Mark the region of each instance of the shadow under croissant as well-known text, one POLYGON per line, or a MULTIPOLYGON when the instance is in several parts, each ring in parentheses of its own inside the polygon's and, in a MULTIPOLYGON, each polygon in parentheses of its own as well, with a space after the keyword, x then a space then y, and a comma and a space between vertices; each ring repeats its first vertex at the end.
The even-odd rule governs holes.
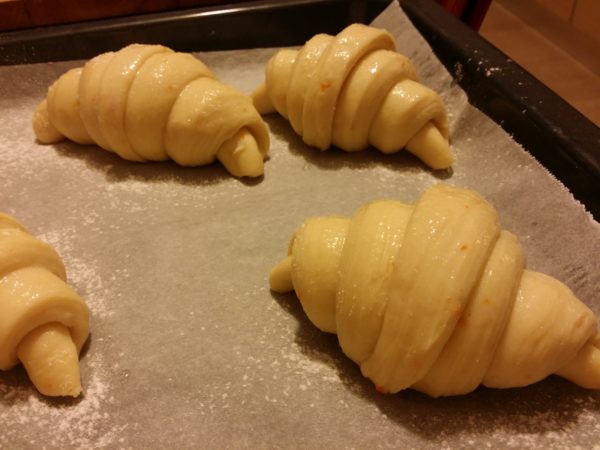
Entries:
POLYGON ((296 156, 300 156, 308 163, 324 170, 339 170, 345 168, 365 169, 377 167, 383 167, 398 172, 419 174, 426 171, 439 180, 446 180, 452 177, 453 173, 452 169, 434 171, 428 167, 416 157, 405 150, 392 154, 385 154, 374 148, 369 148, 363 151, 347 152, 335 147, 323 151, 305 144, 300 136, 296 134, 287 120, 278 115, 268 115, 262 117, 268 125, 270 132, 278 140, 286 143, 286 150, 296 156))
POLYGON ((271 292, 272 296, 282 309, 298 321, 295 342, 307 358, 315 359, 324 354, 328 358, 320 358, 321 362, 334 365, 341 382, 355 395, 375 405, 388 418, 401 427, 433 443, 460 434, 478 435, 499 432, 509 435, 556 432, 572 429, 579 421, 580 415, 586 411, 595 413, 600 410, 600 392, 583 389, 555 375, 525 388, 495 389, 480 387, 470 394, 458 396, 434 398, 410 389, 394 394, 382 394, 377 392, 372 382, 362 376, 359 367, 343 354, 335 335, 322 332, 309 321, 295 295, 271 292))
POLYGON ((103 174, 108 182, 120 182, 128 180, 133 180, 151 183, 159 183, 169 181, 173 181, 183 185, 202 186, 215 185, 231 179, 238 180, 243 184, 252 186, 261 182, 265 176, 253 178, 236 178, 229 174, 218 160, 208 165, 196 167, 183 167, 172 161, 156 162, 134 162, 123 159, 115 154, 102 149, 94 145, 82 145, 66 140, 49 146, 63 157, 77 159, 85 162, 88 167, 103 174))

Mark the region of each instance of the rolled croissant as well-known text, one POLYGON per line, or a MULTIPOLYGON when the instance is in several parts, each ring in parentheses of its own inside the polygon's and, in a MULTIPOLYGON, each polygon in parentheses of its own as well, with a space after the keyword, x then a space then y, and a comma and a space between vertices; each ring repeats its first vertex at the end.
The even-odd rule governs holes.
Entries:
POLYGON ((0 370, 9 370, 19 363, 23 364, 32 382, 42 394, 50 396, 78 396, 81 392, 79 353, 89 334, 88 321, 88 309, 84 301, 65 282, 65 268, 58 254, 48 245, 30 235, 20 223, 8 215, 0 214, 0 370))
POLYGON ((524 269, 525 260, 517 237, 500 228, 496 210, 475 192, 438 184, 426 191, 414 206, 391 200, 373 202, 359 209, 352 218, 328 217, 309 219, 295 233, 287 256, 270 274, 271 289, 277 292, 295 291, 308 318, 321 330, 337 334, 340 346, 346 355, 359 364, 363 375, 371 379, 380 391, 394 393, 407 388, 419 390, 434 397, 465 394, 482 384, 489 387, 504 388, 529 385, 555 373, 587 388, 600 389, 600 339, 595 315, 564 284, 546 275, 524 269))
POLYGON ((335 36, 319 34, 310 39, 299 51, 286 49, 279 51, 268 62, 265 82, 252 95, 258 111, 265 114, 277 111, 288 120, 297 134, 301 135, 306 144, 325 150, 333 145, 347 151, 363 150, 371 145, 385 153, 395 153, 405 148, 433 169, 446 169, 454 163, 448 142, 448 121, 444 104, 436 93, 418 82, 415 69, 407 58, 394 51, 395 45, 392 36, 387 31, 359 24, 352 24, 335 36))
POLYGON ((179 53, 160 45, 132 44, 116 52, 104 53, 88 61, 83 67, 72 69, 64 74, 49 88, 47 98, 38 105, 33 118, 33 126, 37 139, 42 143, 53 143, 66 138, 81 144, 95 144, 128 160, 135 161, 160 161, 170 159, 183 166, 198 166, 212 163, 216 157, 232 175, 255 177, 264 174, 263 161, 269 147, 268 129, 247 95, 220 82, 203 63, 189 54, 179 53))

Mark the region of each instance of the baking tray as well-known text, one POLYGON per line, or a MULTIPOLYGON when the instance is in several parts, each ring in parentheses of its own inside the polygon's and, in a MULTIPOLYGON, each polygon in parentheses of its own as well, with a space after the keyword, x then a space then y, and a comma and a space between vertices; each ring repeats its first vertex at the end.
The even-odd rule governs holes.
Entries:
MULTIPOLYGON (((217 164, 203 168, 181 168, 171 163, 136 165, 114 155, 66 142, 47 147, 35 144, 29 116, 54 77, 78 62, 38 57, 51 38, 58 47, 121 46, 130 26, 148 27, 147 40, 156 42, 149 25, 154 17, 166 43, 181 50, 168 39, 191 39, 189 34, 165 27, 178 13, 19 32, 28 36, 27 46, 12 34, 10 44, 24 58, 0 69, 11 85, 0 85, 2 104, 6 104, 0 131, 0 157, 5 150, 0 204, 19 218, 38 236, 55 246, 68 266, 69 280, 90 306, 92 336, 82 353, 83 396, 75 400, 45 399, 34 391, 21 367, 0 374, 0 448, 563 448, 565 442, 585 448, 595 445, 600 435, 600 393, 583 390, 555 376, 524 389, 492 390, 483 388, 465 397, 432 399, 410 389, 396 395, 380 395, 341 352, 334 337, 320 332, 305 317, 294 295, 270 294, 266 274, 284 253, 293 229, 308 215, 349 214, 366 201, 387 196, 413 202, 425 187, 438 180, 483 190, 481 192, 498 208, 504 227, 519 235, 528 255, 529 266, 562 279, 599 314, 600 274, 594 269, 600 247, 597 224, 528 153, 522 151, 496 124, 469 107, 464 115, 457 111, 465 96, 429 54, 416 55, 426 81, 449 89, 444 98, 451 114, 458 161, 454 173, 432 173, 408 155, 386 157, 375 152, 311 152, 280 117, 268 117, 273 143, 264 179, 244 183, 231 178, 217 164), (488 140, 498 145, 484 150, 475 143, 488 140), (104 30, 87 35, 86 27, 104 30)), ((250 3, 236 13, 234 9, 205 9, 185 13, 216 20, 231 14, 220 26, 244 23, 240 16, 259 8, 263 26, 289 28, 282 40, 268 41, 268 46, 301 44, 312 30, 292 36, 303 7, 306 21, 331 9, 331 21, 324 25, 331 33, 365 13, 366 22, 374 2, 250 3)), ((234 51, 206 52, 199 55, 224 80, 252 89, 273 49, 250 48, 267 40, 254 41, 249 27, 233 41, 222 38, 213 46, 234 51), (233 54, 250 66, 243 69, 233 54)), ((220 35, 216 25, 196 24, 200 35, 220 35)), ((429 7, 460 28, 461 25, 429 3, 417 8, 421 15, 429 7)), ((214 48, 208 43, 184 43, 190 50, 214 48)), ((63 60, 85 57, 65 50, 63 60)), ((397 28, 405 29, 409 19, 403 18, 397 28)), ((493 82, 493 77, 481 76, 481 82, 493 82)))
MULTIPOLYGON (((499 124, 556 176, 592 214, 598 220, 600 214, 600 129, 516 63, 432 0, 399 0, 403 9, 428 42, 437 56, 467 93, 471 102, 499 124)), ((263 1, 224 5, 34 29, 0 34, 0 63, 5 65, 80 59, 87 59, 99 53, 119 48, 131 42, 160 42, 179 51, 200 51, 300 45, 317 32, 335 33, 351 22, 368 23, 388 4, 390 0, 302 0, 289 2, 263 1)))

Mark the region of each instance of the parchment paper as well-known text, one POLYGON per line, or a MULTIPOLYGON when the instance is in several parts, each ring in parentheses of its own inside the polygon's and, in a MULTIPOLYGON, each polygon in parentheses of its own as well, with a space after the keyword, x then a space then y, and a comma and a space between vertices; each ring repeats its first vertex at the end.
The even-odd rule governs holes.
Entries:
MULTIPOLYGON (((395 395, 380 395, 338 348, 335 337, 319 332, 304 316, 294 295, 273 295, 266 282, 269 270, 284 255, 293 230, 309 215, 350 214, 363 203, 383 197, 413 202, 427 186, 441 181, 478 190, 498 208, 503 226, 518 235, 527 252, 529 267, 553 275, 568 284, 596 313, 600 313, 600 277, 597 266, 600 249, 600 227, 568 191, 489 119, 467 104, 465 94, 457 87, 397 5, 392 5, 374 22, 397 36, 398 49, 414 61, 423 82, 442 93, 450 114, 456 163, 451 173, 433 173, 408 154, 385 156, 373 150, 353 155, 334 150, 323 153, 305 146, 281 117, 268 117, 273 142, 264 178, 250 183, 232 178, 218 165, 190 170, 171 163, 133 164, 94 147, 65 142, 50 147, 36 144, 31 127, 31 114, 52 81, 77 62, 0 67, 0 209, 19 218, 32 232, 53 245, 63 257, 71 284, 90 304, 92 334, 81 361, 85 394, 77 400, 50 400, 36 393, 22 368, 0 373, 0 448, 555 448, 597 448, 600 441, 600 393, 583 390, 555 377, 523 389, 497 390, 481 389, 467 396, 435 400, 411 390, 395 395)), ((262 81, 264 65, 275 49, 197 54, 224 80, 249 93, 262 81)))

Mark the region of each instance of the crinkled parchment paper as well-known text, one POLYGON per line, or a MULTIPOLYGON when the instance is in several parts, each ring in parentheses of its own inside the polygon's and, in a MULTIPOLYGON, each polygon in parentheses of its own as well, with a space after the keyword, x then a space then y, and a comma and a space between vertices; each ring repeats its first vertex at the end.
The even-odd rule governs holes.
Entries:
MULTIPOLYGON (((457 160, 452 173, 433 173, 408 154, 385 156, 373 150, 353 155, 334 150, 323 153, 305 146, 281 117, 268 117, 273 144, 263 180, 244 182, 230 177, 219 165, 192 169, 169 163, 133 164, 95 147, 64 142, 50 147, 36 144, 29 118, 51 82, 75 62, 0 67, 0 210, 15 215, 33 232, 56 247, 68 268, 69 281, 90 305, 92 334, 81 361, 85 394, 77 400, 52 400, 38 395, 21 368, 0 374, 0 448, 400 448, 591 448, 600 442, 600 393, 578 388, 555 377, 524 389, 502 390, 481 389, 467 396, 435 400, 413 391, 381 396, 339 349, 335 337, 321 333, 308 322, 293 295, 277 296, 269 291, 267 277, 270 269, 284 254, 293 230, 309 215, 350 214, 363 203, 379 198, 394 198, 412 203, 428 185, 441 181, 478 190, 498 208, 503 225, 520 237, 528 255, 529 267, 552 275, 566 282, 596 313, 600 313, 600 276, 597 266, 600 249, 600 227, 568 191, 489 119, 466 103, 466 98, 401 11, 394 4, 374 22, 396 34, 399 49, 414 61, 424 82, 442 93, 451 117, 453 150, 457 160)), ((224 80, 249 93, 262 80, 264 65, 275 49, 198 54, 224 80)))

